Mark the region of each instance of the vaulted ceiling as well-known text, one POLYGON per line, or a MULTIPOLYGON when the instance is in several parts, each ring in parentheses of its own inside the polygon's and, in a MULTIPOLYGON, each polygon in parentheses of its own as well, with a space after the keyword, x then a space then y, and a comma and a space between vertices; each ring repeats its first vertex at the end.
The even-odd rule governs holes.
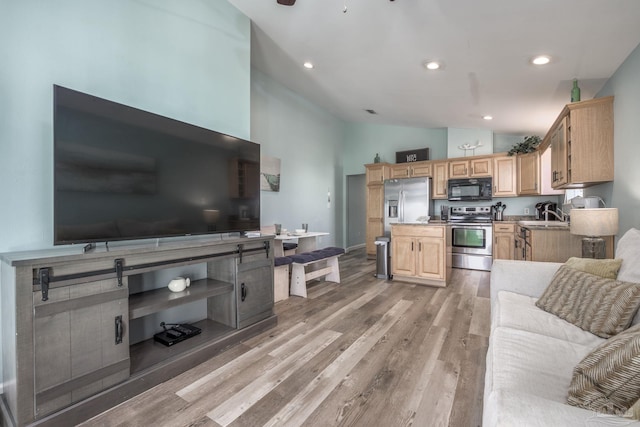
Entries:
POLYGON ((583 100, 592 98, 640 42, 640 0, 299 0, 292 6, 283 6, 272 0, 228 0, 252 20, 252 65, 294 91, 345 120, 422 127, 451 127, 489 129, 499 133, 544 134, 564 105, 569 102, 573 78, 578 78, 583 100), (546 66, 531 65, 530 58, 542 54, 550 56, 552 61, 546 66), (440 70, 430 71, 423 66, 428 60, 441 61, 440 70), (313 70, 302 67, 305 60, 314 63, 313 70), (482 120, 484 115, 494 116, 492 121, 482 120))

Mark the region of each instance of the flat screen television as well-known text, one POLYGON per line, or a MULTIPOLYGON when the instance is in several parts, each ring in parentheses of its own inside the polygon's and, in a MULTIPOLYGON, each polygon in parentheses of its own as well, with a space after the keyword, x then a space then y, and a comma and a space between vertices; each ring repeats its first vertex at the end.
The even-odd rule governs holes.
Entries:
POLYGON ((105 242, 120 240, 235 232, 259 229, 260 201, 259 179, 260 163, 260 146, 255 143, 59 86, 54 85, 54 244, 105 242))

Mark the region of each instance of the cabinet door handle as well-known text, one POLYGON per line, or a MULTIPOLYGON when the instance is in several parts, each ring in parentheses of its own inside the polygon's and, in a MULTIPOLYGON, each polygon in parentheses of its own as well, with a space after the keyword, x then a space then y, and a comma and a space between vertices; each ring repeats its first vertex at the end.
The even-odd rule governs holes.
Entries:
POLYGON ((241 287, 241 301, 245 301, 247 294, 247 290, 244 282, 243 284, 242 282, 241 287))
POLYGON ((422 252, 421 251, 421 242, 419 242, 419 247, 418 251, 422 252))
POLYGON ((412 242, 411 245, 411 251, 414 251, 414 242, 412 242))
POLYGON ((115 317, 115 344, 121 344, 123 341, 123 324, 122 315, 119 315, 115 317))

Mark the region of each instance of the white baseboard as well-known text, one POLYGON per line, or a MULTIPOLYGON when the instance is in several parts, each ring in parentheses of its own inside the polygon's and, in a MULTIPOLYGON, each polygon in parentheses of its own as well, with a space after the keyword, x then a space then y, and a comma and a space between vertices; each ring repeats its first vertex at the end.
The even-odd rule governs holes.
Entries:
POLYGON ((347 253, 352 250, 360 249, 366 247, 366 245, 367 244, 364 243, 360 244, 349 247, 346 248, 345 252, 347 252, 347 253))

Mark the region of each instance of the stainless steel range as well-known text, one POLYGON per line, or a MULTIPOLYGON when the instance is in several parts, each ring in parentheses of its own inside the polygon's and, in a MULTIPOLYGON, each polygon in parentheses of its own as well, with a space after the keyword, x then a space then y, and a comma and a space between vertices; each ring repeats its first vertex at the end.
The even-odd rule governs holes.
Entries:
POLYGON ((452 267, 459 268, 490 271, 492 263, 492 246, 493 238, 491 208, 490 206, 479 206, 467 207, 457 206, 450 209, 449 222, 451 231, 452 253, 452 267))

